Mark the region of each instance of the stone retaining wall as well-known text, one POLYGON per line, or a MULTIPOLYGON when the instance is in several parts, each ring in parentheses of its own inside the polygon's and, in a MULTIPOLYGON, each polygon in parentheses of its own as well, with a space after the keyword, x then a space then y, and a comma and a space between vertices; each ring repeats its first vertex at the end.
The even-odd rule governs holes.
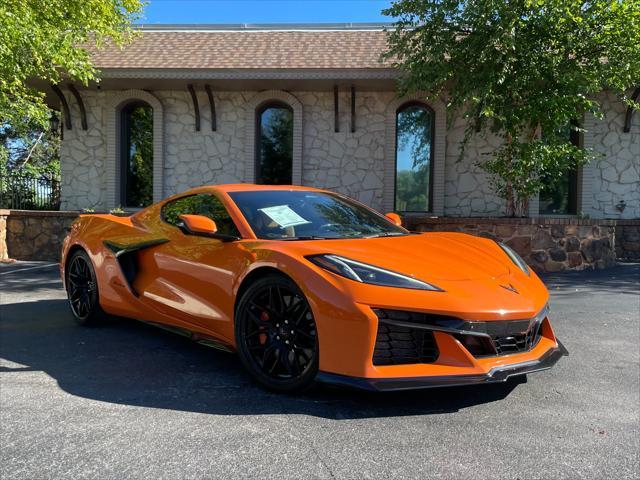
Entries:
POLYGON ((11 258, 17 260, 28 260, 59 261, 62 242, 73 220, 78 216, 80 212, 5 210, 0 209, 0 260, 11 258))
MULTIPOLYGON (((640 220, 591 220, 548 218, 476 218, 407 216, 404 221, 409 229, 420 231, 456 231, 489 237, 502 241, 514 248, 536 271, 557 271, 607 268, 614 265, 617 258, 623 260, 640 260, 640 220)), ((0 209, 0 261, 8 259, 58 261, 62 242, 71 224, 80 212, 61 212, 6 210, 0 209)))
POLYGON ((616 243, 615 246, 617 259, 629 261, 640 261, 640 220, 626 220, 624 221, 618 221, 615 228, 616 243))
MULTIPOLYGON (((406 217, 407 228, 419 231, 457 231, 492 238, 513 247, 537 272, 554 272, 568 270, 601 269, 613 266, 616 262, 616 220, 593 220, 549 218, 458 218, 406 217)), ((635 230, 625 230, 625 235, 629 235, 629 243, 638 247, 637 226, 635 230)), ((631 223, 637 222, 640 226, 640 221, 625 221, 631 223)))

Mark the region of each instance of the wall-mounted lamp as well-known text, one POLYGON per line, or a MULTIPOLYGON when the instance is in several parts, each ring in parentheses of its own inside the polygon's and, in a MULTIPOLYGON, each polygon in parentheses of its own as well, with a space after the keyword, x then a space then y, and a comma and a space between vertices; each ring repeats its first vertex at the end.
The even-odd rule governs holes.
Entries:
POLYGON ((59 131, 60 125, 60 119, 57 113, 52 111, 50 119, 50 130, 57 133, 59 131))
POLYGON ((624 200, 620 200, 615 206, 615 208, 622 214, 626 207, 626 203, 624 200))

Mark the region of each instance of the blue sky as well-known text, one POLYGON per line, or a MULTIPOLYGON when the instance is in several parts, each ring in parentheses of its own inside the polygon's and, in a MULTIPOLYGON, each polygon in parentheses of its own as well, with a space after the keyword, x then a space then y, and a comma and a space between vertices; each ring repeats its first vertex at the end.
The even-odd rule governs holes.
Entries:
POLYGON ((339 22, 387 22, 391 19, 382 15, 381 10, 391 4, 390 0, 150 0, 143 17, 139 23, 149 24, 162 23, 314 23, 339 22))

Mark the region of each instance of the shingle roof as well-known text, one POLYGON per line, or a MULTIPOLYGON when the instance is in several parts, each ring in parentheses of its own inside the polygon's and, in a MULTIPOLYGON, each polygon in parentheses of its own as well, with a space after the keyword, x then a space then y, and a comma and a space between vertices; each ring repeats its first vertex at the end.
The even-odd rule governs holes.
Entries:
POLYGON ((390 68, 390 62, 380 63, 380 56, 386 47, 386 33, 380 29, 372 30, 334 30, 220 31, 142 31, 133 43, 121 49, 109 44, 93 53, 94 64, 101 69, 117 68, 122 69, 269 69, 355 69, 390 68))

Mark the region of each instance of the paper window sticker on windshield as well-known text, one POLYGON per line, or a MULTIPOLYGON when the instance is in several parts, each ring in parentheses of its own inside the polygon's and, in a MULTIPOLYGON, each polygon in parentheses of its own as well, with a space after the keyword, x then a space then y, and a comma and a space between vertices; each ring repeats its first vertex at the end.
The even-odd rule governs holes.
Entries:
POLYGON ((276 206, 259 209, 262 212, 282 228, 312 223, 299 215, 287 205, 279 205, 281 206, 276 206))

